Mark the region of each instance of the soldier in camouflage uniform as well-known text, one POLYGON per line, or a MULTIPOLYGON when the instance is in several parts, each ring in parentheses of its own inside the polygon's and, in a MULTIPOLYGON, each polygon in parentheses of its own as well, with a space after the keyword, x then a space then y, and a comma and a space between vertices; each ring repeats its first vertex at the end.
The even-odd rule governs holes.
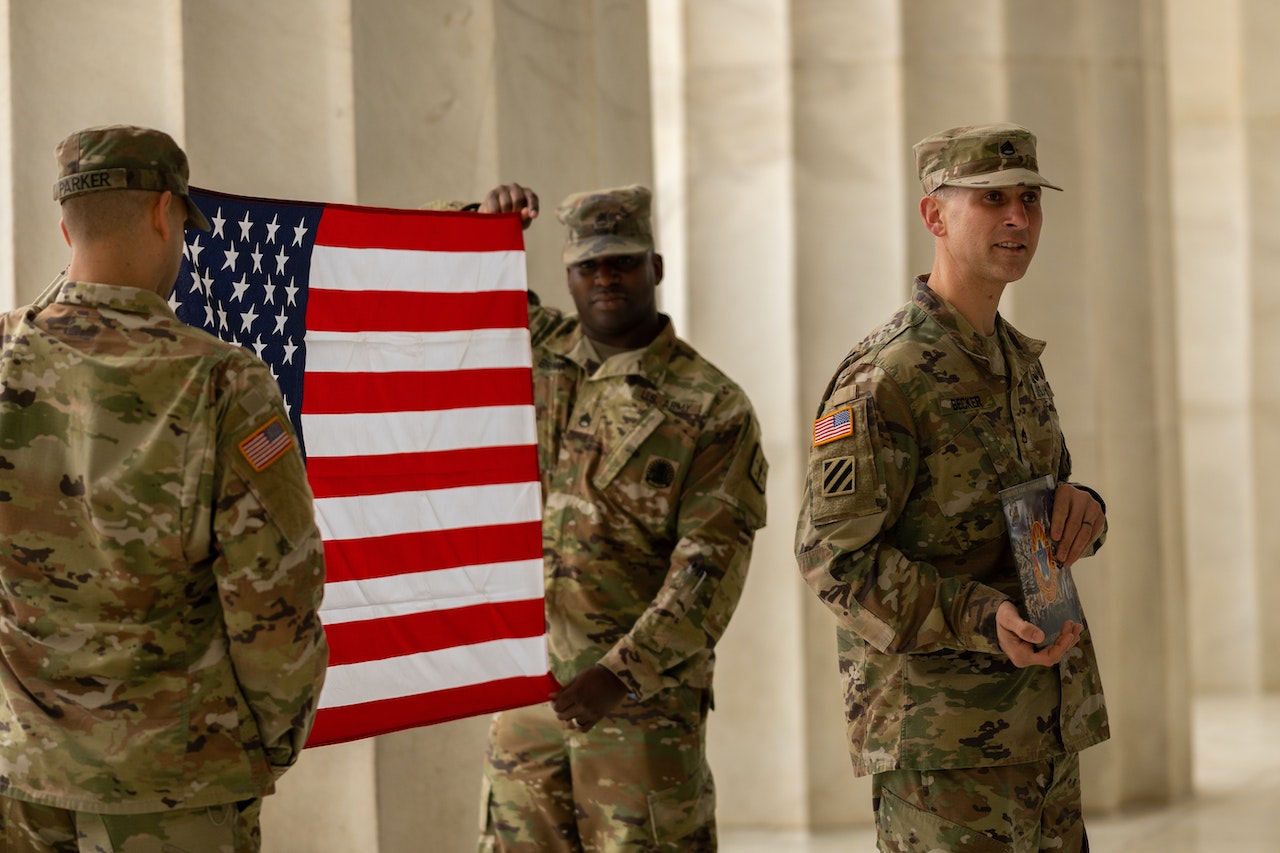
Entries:
MULTIPOLYGON (((714 649, 743 591, 754 532, 765 524, 765 464, 757 419, 744 391, 676 336, 670 319, 656 310, 655 289, 662 277, 662 257, 653 251, 649 190, 634 186, 572 195, 557 210, 569 233, 562 255, 578 316, 530 306, 540 464, 545 505, 543 524, 546 606, 552 672, 563 686, 550 704, 504 712, 493 720, 486 765, 487 805, 482 851, 710 851, 716 849, 714 784, 705 756, 705 725, 711 702, 714 649)), ((482 210, 536 210, 536 197, 517 185, 492 192, 482 210)))
POLYGON ((166 300, 181 263, 185 226, 209 231, 209 223, 187 195, 187 157, 166 134, 118 125, 72 133, 56 150, 61 173, 54 189, 72 256, 65 275, 36 303, 0 316, 0 640, 0 837, 5 851, 257 851, 260 800, 298 756, 310 728, 328 659, 318 612, 323 586, 322 548, 302 461, 275 381, 257 357, 179 322, 166 300))
POLYGON ((800 572, 835 615, 851 754, 856 774, 871 774, 881 851, 1018 851, 1087 849, 1080 809, 1078 751, 1108 738, 1108 725, 1090 632, 1069 622, 1055 643, 1037 651, 1045 636, 1019 615, 1020 587, 997 491, 1046 474, 1057 477, 1051 534, 1059 560, 1068 566, 1101 546, 1106 508, 1093 490, 1068 484, 1072 466, 1039 356, 1045 344, 1020 334, 996 312, 1005 285, 1022 277, 1033 256, 1042 223, 1041 188, 1055 188, 1037 173, 1034 136, 1023 127, 1001 124, 952 129, 924 139, 914 148, 924 192, 919 211, 936 244, 932 272, 916 280, 911 302, 848 354, 828 385, 818 410, 796 545, 800 572))

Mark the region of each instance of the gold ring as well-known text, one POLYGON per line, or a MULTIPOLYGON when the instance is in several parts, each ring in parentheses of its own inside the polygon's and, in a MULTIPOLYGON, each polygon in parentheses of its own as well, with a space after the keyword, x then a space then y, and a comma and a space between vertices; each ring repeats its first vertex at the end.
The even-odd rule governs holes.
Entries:
POLYGON ((1082 519, 1081 523, 1093 527, 1094 523, 1090 521, 1082 519))

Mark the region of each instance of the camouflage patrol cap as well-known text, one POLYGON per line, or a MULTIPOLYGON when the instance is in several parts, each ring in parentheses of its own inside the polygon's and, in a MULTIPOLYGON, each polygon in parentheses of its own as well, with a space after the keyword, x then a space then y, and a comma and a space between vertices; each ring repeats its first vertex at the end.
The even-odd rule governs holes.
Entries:
POLYGON ((940 186, 985 187, 1037 186, 1061 190, 1039 174, 1036 156, 1036 138, 1027 128, 1011 123, 995 123, 954 128, 926 137, 914 146, 919 178, 926 195, 940 186))
POLYGON ((623 187, 576 193, 565 198, 557 208, 557 218, 569 228, 562 254, 564 264, 569 265, 600 257, 643 253, 654 248, 651 221, 651 191, 637 184, 623 187))
POLYGON ((70 135, 57 146, 55 154, 59 167, 59 176, 53 187, 54 200, 61 202, 68 198, 100 191, 130 189, 162 192, 167 190, 184 200, 188 212, 186 227, 210 232, 211 227, 206 217, 190 199, 188 185, 189 170, 186 155, 167 133, 147 128, 115 125, 84 129, 70 135))

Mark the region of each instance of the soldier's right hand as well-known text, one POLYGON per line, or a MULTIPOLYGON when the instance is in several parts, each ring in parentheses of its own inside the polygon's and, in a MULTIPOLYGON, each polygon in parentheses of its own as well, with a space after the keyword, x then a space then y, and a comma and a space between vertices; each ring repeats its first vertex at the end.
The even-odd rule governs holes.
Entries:
POLYGON ((479 211, 485 213, 510 212, 520 212, 523 227, 527 229, 539 211, 539 202, 536 194, 532 189, 516 183, 500 185, 490 190, 480 205, 479 211))
POLYGON ((1015 605, 1010 601, 1004 601, 998 609, 996 616, 997 639, 1001 648, 1016 667, 1023 668, 1034 665, 1053 666, 1078 642, 1083 628, 1081 624, 1068 621, 1064 622, 1063 629, 1053 644, 1041 650, 1036 649, 1035 644, 1044 641, 1044 633, 1032 623, 1022 619, 1015 605))
POLYGON ((580 672, 552 697, 553 708, 559 719, 584 732, 588 731, 615 708, 627 694, 627 688, 615 674, 597 663, 580 672))

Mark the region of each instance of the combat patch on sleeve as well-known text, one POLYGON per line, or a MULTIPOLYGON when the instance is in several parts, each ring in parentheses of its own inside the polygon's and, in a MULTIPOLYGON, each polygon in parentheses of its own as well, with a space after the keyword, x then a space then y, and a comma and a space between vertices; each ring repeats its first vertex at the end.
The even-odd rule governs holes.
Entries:
POLYGON ((855 478, 856 462, 854 456, 842 456, 821 460, 822 470, 821 493, 823 497, 834 497, 853 494, 855 490, 855 478))
POLYGON ((273 417, 238 444, 239 448, 244 457, 255 471, 262 471, 282 456, 293 447, 293 440, 289 432, 283 425, 279 417, 273 417))
POLYGON ((832 412, 825 416, 814 421, 813 434, 813 446, 818 447, 833 441, 850 436, 853 432, 852 408, 846 407, 832 412))

